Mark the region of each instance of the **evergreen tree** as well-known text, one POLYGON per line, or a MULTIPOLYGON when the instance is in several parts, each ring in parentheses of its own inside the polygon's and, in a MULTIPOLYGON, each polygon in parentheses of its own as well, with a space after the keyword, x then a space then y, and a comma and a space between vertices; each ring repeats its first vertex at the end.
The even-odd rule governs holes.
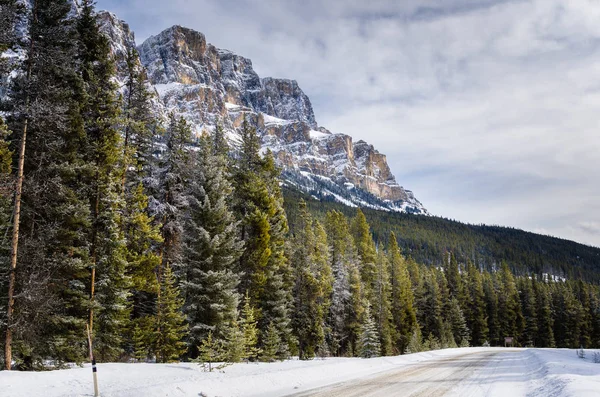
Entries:
POLYGON ((126 58, 126 79, 124 87, 122 106, 123 161, 122 182, 122 192, 126 204, 122 213, 122 226, 127 246, 127 258, 129 275, 132 283, 130 303, 132 322, 146 321, 155 313, 155 302, 159 288, 156 273, 161 261, 156 248, 162 243, 159 223, 150 215, 147 182, 151 178, 156 161, 154 157, 154 142, 159 129, 159 123, 152 113, 152 96, 147 87, 147 79, 135 49, 129 49, 126 58))
POLYGON ((267 328, 267 332, 265 338, 264 346, 260 355, 260 360, 266 362, 271 362, 276 361, 281 345, 281 340, 277 328, 272 324, 267 328))
POLYGON ((292 257, 292 265, 295 273, 293 326, 295 334, 298 340, 299 354, 300 359, 310 359, 314 357, 318 348, 324 341, 324 332, 325 314, 329 309, 329 297, 331 285, 331 270, 329 262, 325 233, 320 225, 314 225, 311 217, 308 213, 303 200, 300 204, 300 214, 299 221, 303 224, 294 238, 295 250, 292 257))
MULTIPOLYGON (((280 337, 289 347, 295 344, 291 333, 290 318, 293 302, 291 291, 293 284, 292 272, 284 252, 285 238, 288 229, 287 220, 283 207, 283 200, 278 180, 279 172, 270 153, 261 158, 260 151, 260 142, 255 129, 244 119, 241 135, 242 140, 233 174, 233 183, 235 192, 234 209, 240 221, 240 236, 244 244, 244 251, 240 257, 238 270, 242 274, 240 286, 241 291, 248 291, 253 304, 257 307, 257 318, 261 332, 265 334, 269 324, 274 323, 280 333, 280 337)), ((287 351, 281 351, 282 356, 288 355, 287 351)))
MULTIPOLYGON (((8 340, 13 336, 18 347, 13 358, 21 368, 31 368, 39 365, 47 357, 52 357, 59 361, 82 361, 86 351, 81 335, 85 332, 85 322, 89 281, 89 247, 87 232, 91 225, 88 195, 90 168, 84 154, 87 150, 80 109, 82 98, 82 82, 76 68, 77 34, 73 21, 69 19, 70 3, 66 1, 36 0, 29 14, 27 26, 28 31, 23 47, 25 59, 11 81, 10 96, 6 107, 11 146, 19 149, 18 184, 22 182, 22 195, 16 195, 15 206, 21 219, 14 218, 13 250, 15 254, 14 317, 9 320, 8 340)), ((4 15, 4 2, 2 17, 9 17, 10 12, 4 15)))
POLYGON ((351 226, 351 232, 353 236, 357 250, 360 265, 359 266, 365 295, 371 305, 374 306, 374 291, 376 288, 377 278, 377 256, 375 244, 374 244, 370 229, 363 212, 359 209, 357 209, 356 215, 352 221, 351 226))
POLYGON ((439 285, 436 278, 436 271, 427 269, 423 266, 420 271, 421 277, 421 283, 416 297, 417 309, 417 318, 423 334, 427 335, 431 334, 437 338, 441 337, 443 324, 441 295, 439 285))
POLYGON ((550 295, 548 285, 543 281, 538 281, 533 284, 534 289, 537 314, 537 332, 535 338, 536 343, 538 346, 551 347, 555 347, 555 344, 553 328, 553 320, 550 295))
MULTIPOLYGON (((160 225, 160 232, 163 241, 159 249, 160 263, 159 267, 172 266, 177 275, 182 262, 184 217, 188 204, 188 187, 190 176, 190 159, 189 146, 191 142, 191 129, 183 117, 177 118, 171 113, 168 127, 165 134, 166 138, 166 146, 155 169, 149 180, 148 188, 151 195, 149 209, 151 214, 160 225)), ((159 268, 158 275, 162 272, 159 268)))
POLYGON ((122 351, 122 330, 126 327, 129 316, 127 308, 127 298, 130 286, 130 280, 127 276, 127 250, 121 223, 121 215, 124 205, 121 189, 122 170, 119 166, 123 160, 122 143, 120 134, 117 128, 120 106, 117 100, 117 88, 113 80, 115 73, 115 66, 111 59, 108 38, 100 32, 96 14, 92 0, 83 0, 80 14, 77 19, 79 74, 83 83, 84 101, 81 105, 87 144, 86 156, 93 173, 90 179, 89 199, 91 204, 92 224, 90 232, 90 253, 92 265, 90 326, 95 333, 95 346, 100 360, 114 360, 122 351))
POLYGON ((498 320, 498 301, 495 284, 490 273, 484 272, 482 276, 483 291, 484 291, 485 308, 487 319, 489 341, 493 345, 500 345, 500 332, 498 320))
POLYGON ((361 327, 360 339, 358 346, 358 355, 363 358, 379 357, 381 352, 380 339, 377 330, 377 326, 372 316, 368 303, 365 306, 365 310, 363 314, 363 323, 361 327))
MULTIPOLYGON (((467 265, 467 278, 465 296, 466 300, 465 311, 465 315, 469 329, 471 330, 471 335, 470 339, 473 346, 482 346, 488 339, 488 328, 486 312, 485 297, 481 275, 479 271, 470 261, 467 265)), ((459 341, 456 343, 460 345, 459 341)))
POLYGON ((376 274, 377 278, 375 286, 374 296, 376 304, 374 308, 374 316, 380 338, 381 355, 392 355, 394 351, 392 340, 392 318, 390 298, 389 264, 387 256, 379 246, 377 257, 377 272, 376 274))
POLYGON ((533 286, 535 282, 534 278, 530 279, 521 278, 518 283, 518 287, 521 301, 521 305, 525 326, 522 335, 522 341, 525 346, 531 346, 529 347, 537 346, 536 339, 538 328, 536 295, 533 286))
POLYGON ((243 344, 244 348, 243 352, 242 359, 247 360, 253 360, 257 358, 261 351, 257 346, 258 342, 258 335, 257 322, 255 318, 255 310, 251 305, 251 301, 247 292, 246 294, 242 311, 242 316, 240 320, 240 327, 243 333, 243 344))
POLYGON ((570 286, 566 283, 554 283, 553 288, 554 328, 554 333, 556 346, 562 348, 576 348, 580 347, 580 342, 582 318, 582 308, 580 302, 577 301, 570 286))
POLYGON ((227 178, 227 159, 214 151, 214 141, 207 136, 200 137, 199 149, 194 156, 194 163, 189 185, 189 202, 186 231, 184 259, 180 269, 182 290, 185 296, 184 311, 191 327, 190 340, 190 347, 198 346, 210 330, 216 338, 224 338, 224 328, 236 319, 239 296, 237 289, 240 277, 234 269, 242 251, 242 243, 237 232, 238 223, 228 205, 227 201, 232 192, 232 188, 227 178))
POLYGON ((348 223, 342 212, 332 211, 327 214, 326 223, 327 240, 329 245, 333 282, 330 308, 327 320, 329 350, 336 356, 351 355, 357 339, 362 313, 362 288, 360 284, 360 278, 356 264, 357 262, 353 240, 349 232, 348 223))
POLYGON ((154 339, 156 344, 156 356, 158 361, 163 363, 177 361, 187 349, 186 344, 183 340, 188 330, 188 326, 185 322, 185 317, 181 312, 184 301, 180 296, 179 291, 175 285, 176 281, 172 271, 168 264, 164 269, 164 273, 161 279, 161 292, 157 301, 157 315, 156 334, 154 339))
POLYGON ((414 330, 409 341, 405 351, 406 354, 416 353, 420 352, 424 350, 424 348, 422 340, 422 336, 419 325, 414 330))
POLYGON ((410 277, 405 259, 402 256, 395 235, 392 231, 390 235, 390 240, 388 248, 388 252, 390 264, 391 292, 391 310, 395 332, 395 338, 394 345, 398 353, 404 353, 417 325, 416 314, 414 306, 414 297, 410 277))
POLYGON ((224 336, 224 344, 225 358, 227 362, 236 363, 241 361, 244 359, 245 351, 245 345, 244 332, 240 327, 237 319, 233 319, 228 326, 224 328, 223 332, 224 336))
POLYGON ((463 283, 461 277, 460 268, 455 256, 454 253, 446 253, 444 260, 444 274, 448 284, 449 294, 452 299, 452 297, 457 298, 462 307, 464 299, 463 283))
POLYGON ((213 372, 213 364, 217 362, 221 362, 224 360, 224 356, 223 341, 218 339, 214 339, 211 331, 210 330, 207 336, 202 342, 200 346, 197 349, 199 353, 198 358, 194 361, 202 363, 204 365, 208 364, 208 372, 213 372))
POLYGON ((523 324, 523 318, 520 303, 519 296, 514 277, 506 263, 503 263, 498 277, 499 287, 500 288, 497 294, 498 298, 498 317, 500 338, 509 337, 513 337, 520 344, 520 334, 523 324))
POLYGON ((447 316, 451 329, 455 344, 462 347, 469 346, 470 335, 470 331, 467 325, 467 322, 457 299, 453 297, 450 301, 449 312, 447 316))

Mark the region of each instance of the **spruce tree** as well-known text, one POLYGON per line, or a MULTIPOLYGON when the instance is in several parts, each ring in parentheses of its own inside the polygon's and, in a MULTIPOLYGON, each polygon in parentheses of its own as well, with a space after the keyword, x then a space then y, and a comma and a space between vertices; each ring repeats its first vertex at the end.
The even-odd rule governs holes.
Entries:
POLYGON ((130 302, 132 323, 148 322, 155 313, 155 302, 159 289, 156 273, 161 261, 158 252, 158 248, 162 242, 159 222, 151 216, 149 211, 148 182, 152 177, 156 163, 154 155, 154 145, 160 131, 160 123, 152 113, 152 95, 147 87, 148 81, 135 49, 129 49, 126 58, 126 78, 123 92, 121 126, 123 138, 122 173, 121 187, 125 202, 121 220, 127 247, 128 274, 132 284, 130 302))
POLYGON ((184 339, 188 330, 188 326, 185 322, 185 317, 181 312, 184 301, 180 296, 179 291, 175 284, 176 282, 175 277, 169 265, 164 268, 164 273, 161 278, 161 283, 160 287, 161 291, 157 301, 157 319, 155 339, 155 348, 157 361, 165 363, 177 361, 187 349, 184 339))
POLYGON ((21 216, 14 218, 13 250, 15 283, 14 318, 8 319, 11 333, 7 332, 7 347, 12 336, 19 346, 13 357, 23 369, 35 367, 46 357, 53 357, 58 361, 82 361, 86 350, 81 336, 84 332, 89 286, 89 244, 86 234, 91 224, 88 194, 88 179, 91 167, 85 157, 87 148, 80 107, 83 100, 81 78, 77 70, 77 34, 73 21, 69 17, 71 6, 68 1, 35 0, 28 15, 27 34, 23 48, 25 59, 11 83, 9 100, 6 107, 11 146, 19 149, 18 184, 22 182, 22 195, 16 195, 15 210, 21 216))
MULTIPOLYGON (((290 318, 293 302, 291 290, 293 285, 292 272, 284 252, 285 238, 288 229, 287 220, 283 207, 283 199, 278 180, 279 172, 269 151, 264 157, 260 155, 260 141, 255 129, 244 119, 241 135, 241 144, 232 176, 235 193, 234 210, 240 222, 240 239, 244 242, 244 251, 239 261, 238 270, 242 275, 239 291, 248 291, 251 299, 257 310, 257 318, 261 333, 265 333, 269 324, 274 322, 284 343, 291 346, 295 343, 291 333, 290 318)), ((287 351, 281 351, 282 356, 288 355, 287 351)))
POLYGON ((90 255, 92 264, 90 325, 95 334, 95 346, 100 360, 113 360, 122 352, 122 337, 124 328, 128 326, 129 315, 127 301, 131 281, 127 274, 127 248, 121 222, 121 214, 125 205, 121 189, 123 153, 121 136, 117 127, 120 114, 120 104, 117 100, 117 87, 112 80, 116 72, 114 63, 111 59, 108 38, 100 32, 97 18, 92 0, 83 0, 77 22, 79 71, 83 84, 84 101, 81 106, 87 145, 86 159, 93 169, 89 184, 92 225, 90 229, 90 255))
POLYGON ((358 355, 363 358, 371 358, 380 356, 381 352, 380 338, 378 334, 377 327, 370 310, 369 304, 365 303, 365 310, 363 314, 363 322, 361 326, 360 338, 358 342, 358 355))
POLYGON ((555 347, 554 333, 553 328, 553 319, 549 289, 548 285, 543 281, 538 281, 533 284, 536 304, 537 324, 538 325, 535 340, 538 346, 545 347, 555 347))
POLYGON ((417 326, 416 313, 414 306, 414 298, 411 281, 406 262, 399 249, 395 234, 391 232, 388 251, 390 266, 391 290, 391 311, 395 333, 395 339, 394 344, 397 352, 401 354, 405 352, 407 346, 417 326))
MULTIPOLYGON (((464 311, 468 326, 471 332, 470 340, 472 345, 477 346, 483 345, 488 339, 488 328, 485 303, 485 297, 480 271, 470 262, 467 263, 467 281, 465 287, 465 293, 466 303, 464 311)), ((461 344, 458 340, 456 344, 461 344)))
POLYGON ((326 223, 327 240, 329 244, 333 282, 330 308, 327 319, 327 340, 330 352, 337 356, 352 354, 358 335, 360 320, 362 313, 362 288, 358 272, 356 255, 353 240, 349 232, 348 222, 343 214, 337 211, 327 212, 326 223))
POLYGON ((374 294, 376 305, 374 308, 374 314, 380 338, 381 355, 391 355, 395 352, 393 347, 392 336, 392 318, 390 296, 389 263, 386 253, 379 246, 377 254, 377 277, 374 294))
POLYGON ((377 256, 376 249, 369 226, 363 212, 359 209, 357 209, 356 215, 352 221, 351 228, 351 232, 354 238, 360 264, 360 270, 362 282, 365 290, 365 295, 372 306, 374 305, 374 290, 376 289, 377 277, 377 256))
POLYGON ((236 221, 227 201, 232 192, 232 187, 227 178, 227 160, 225 156, 214 151, 215 143, 208 135, 200 138, 199 149, 194 155, 189 187, 189 202, 186 219, 186 229, 184 256, 180 269, 182 290, 185 297, 184 311, 191 328, 190 337, 190 347, 198 346, 210 330, 216 338, 224 338, 224 328, 236 319, 239 296, 237 289, 239 277, 235 267, 242 251, 242 243, 239 238, 236 221))
POLYGON ((205 371, 212 372, 214 368, 212 364, 224 361, 225 355, 222 340, 213 338, 212 332, 209 331, 206 337, 197 348, 198 352, 198 358, 193 361, 203 364, 205 367, 205 371), (206 368, 206 363, 208 365, 206 368))
POLYGON ((498 317, 500 338, 509 337, 513 337, 520 344, 520 333, 522 329, 523 321, 519 296, 514 277, 507 264, 503 262, 499 275, 499 290, 497 294, 498 298, 498 317))
POLYGON ((439 285, 436 276, 437 271, 434 269, 430 270, 422 266, 420 270, 421 278, 421 282, 416 296, 417 310, 417 316, 423 335, 427 335, 431 334, 439 339, 441 336, 443 324, 442 311, 442 303, 439 285))
POLYGON ((494 280, 489 272, 484 272, 482 276, 482 281, 484 293, 485 306, 489 339, 490 345, 500 345, 500 331, 498 319, 498 301, 496 285, 494 280))
POLYGON ((520 301, 525 325, 522 335, 522 343, 526 346, 531 347, 538 346, 536 339, 538 328, 536 295, 533 286, 535 282, 534 278, 528 279, 524 278, 520 278, 518 282, 518 286, 521 303, 520 301))
POLYGON ((251 300, 247 292, 246 293, 239 323, 243 334, 243 344, 244 348, 243 350, 242 359, 247 360, 255 360, 262 350, 257 347, 258 343, 258 334, 257 321, 255 317, 255 310, 251 304, 251 300))
POLYGON ((318 348, 324 341, 324 332, 325 314, 328 310, 329 295, 331 273, 325 237, 324 232, 320 226, 314 227, 312 218, 308 212, 305 203, 300 201, 299 218, 300 226, 293 242, 295 250, 291 258, 295 276, 294 295, 294 309, 292 323, 294 331, 298 341, 300 359, 310 359, 315 356, 318 348), (320 232, 318 237, 316 234, 317 228, 320 232))
POLYGON ((467 322, 457 299, 454 297, 450 299, 449 311, 447 315, 448 321, 451 327, 450 329, 453 336, 455 344, 462 347, 469 346, 470 335, 470 331, 468 327, 467 322))
POLYGON ((277 328, 271 323, 267 329, 266 335, 264 339, 264 345, 261 353, 259 357, 261 361, 267 362, 271 362, 276 361, 281 345, 281 340, 277 328))

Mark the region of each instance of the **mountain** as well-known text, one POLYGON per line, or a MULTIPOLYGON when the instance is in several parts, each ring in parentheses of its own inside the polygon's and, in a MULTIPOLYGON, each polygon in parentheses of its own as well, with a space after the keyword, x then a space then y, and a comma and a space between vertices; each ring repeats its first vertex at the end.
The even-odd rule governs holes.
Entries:
MULTIPOLYGON (((387 163, 386 156, 364 141, 354 142, 350 135, 332 132, 318 124, 309 98, 294 80, 267 77, 262 78, 254 71, 251 60, 209 44, 202 33, 178 25, 149 38, 137 47, 140 62, 146 69, 149 81, 158 96, 155 112, 164 117, 171 112, 185 117, 196 134, 213 130, 218 123, 224 128, 232 146, 239 142, 239 134, 244 118, 255 127, 262 139, 263 151, 271 150, 282 171, 282 183, 288 187, 302 191, 317 199, 334 200, 347 205, 418 214, 429 213, 411 192, 398 184, 387 163)), ((123 78, 127 51, 135 46, 135 38, 128 25, 109 12, 100 12, 104 32, 110 37, 113 53, 117 63, 119 80, 123 78)))

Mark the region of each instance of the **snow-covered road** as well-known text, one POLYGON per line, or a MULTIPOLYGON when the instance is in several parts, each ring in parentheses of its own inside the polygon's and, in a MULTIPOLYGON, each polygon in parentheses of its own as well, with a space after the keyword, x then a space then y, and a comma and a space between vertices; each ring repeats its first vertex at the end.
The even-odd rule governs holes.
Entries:
POLYGON ((422 362, 404 366, 399 370, 391 371, 358 381, 352 381, 293 395, 295 397, 378 397, 395 396, 418 397, 432 396, 480 397, 509 396, 513 397, 528 396, 563 396, 564 382, 546 380, 539 382, 547 373, 541 362, 528 350, 481 351, 468 353, 439 360, 422 362))
MULTIPOLYGON (((493 383, 484 382, 487 371, 483 371, 497 354, 502 356, 506 354, 495 352, 475 352, 432 362, 418 363, 407 366, 398 371, 393 371, 367 379, 359 381, 341 383, 337 385, 294 395, 294 397, 304 397, 308 396, 321 397, 375 397, 398 396, 429 396, 433 397, 446 395, 451 392, 454 394, 466 397, 471 396, 488 396, 493 383)), ((492 371, 499 367, 495 364, 492 371)))
MULTIPOLYGON (((600 364, 593 363, 593 350, 588 350, 585 360, 579 359, 574 350, 560 349, 463 348, 442 350, 392 357, 383 357, 371 359, 333 358, 322 360, 304 361, 292 360, 275 363, 234 364, 221 372, 206 373, 196 364, 187 363, 171 364, 125 364, 119 363, 99 364, 100 391, 103 397, 141 397, 188 396, 227 397, 256 396, 264 397, 291 396, 433 396, 467 397, 471 396, 548 397, 600 397, 600 364)), ((91 372, 89 367, 55 371, 37 372, 0 371, 0 397, 76 397, 92 395, 91 372)))

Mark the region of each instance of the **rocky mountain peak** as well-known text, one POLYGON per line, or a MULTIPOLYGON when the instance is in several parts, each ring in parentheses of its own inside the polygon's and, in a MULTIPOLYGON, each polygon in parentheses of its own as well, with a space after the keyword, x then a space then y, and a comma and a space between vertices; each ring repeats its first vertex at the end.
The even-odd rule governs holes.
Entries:
MULTIPOLYGON (((235 141, 244 118, 254 125, 261 136, 264 150, 270 149, 283 171, 283 183, 292 188, 301 190, 321 199, 336 200, 351 206, 360 206, 397 211, 428 213, 409 191, 398 185, 387 163, 386 157, 365 141, 354 142, 350 136, 332 132, 318 125, 310 100, 295 80, 259 76, 253 68, 252 61, 231 51, 217 48, 208 42, 202 33, 177 25, 147 39, 137 47, 141 64, 146 68, 149 82, 154 88, 159 99, 157 112, 161 114, 173 112, 186 118, 196 132, 213 129, 217 123, 223 126, 231 139, 235 141)), ((119 54, 127 53, 122 48, 134 48, 133 35, 126 24, 111 14, 102 14, 103 28, 111 39, 118 67, 122 69, 119 54)))

